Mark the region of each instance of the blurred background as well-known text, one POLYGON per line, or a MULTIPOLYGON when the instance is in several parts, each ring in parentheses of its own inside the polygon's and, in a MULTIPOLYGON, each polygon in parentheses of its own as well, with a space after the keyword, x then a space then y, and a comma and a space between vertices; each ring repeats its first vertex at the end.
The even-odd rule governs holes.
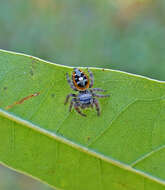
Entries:
MULTIPOLYGON (((31 55, 60 64, 72 66, 89 66, 109 68, 120 70, 142 75, 156 79, 165 80, 165 1, 161 0, 72 0, 12 0, 0 0, 0 48, 23 53, 31 55)), ((0 190, 51 190, 50 187, 23 175, 19 174, 0 165, 0 190)))

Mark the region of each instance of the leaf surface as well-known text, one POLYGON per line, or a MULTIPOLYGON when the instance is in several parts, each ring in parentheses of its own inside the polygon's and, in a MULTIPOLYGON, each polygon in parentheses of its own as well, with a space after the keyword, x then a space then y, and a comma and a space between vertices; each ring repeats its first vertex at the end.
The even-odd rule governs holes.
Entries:
POLYGON ((71 75, 72 68, 61 66, 44 61, 34 57, 0 50, 0 57, 0 158, 0 162, 9 167, 38 179, 58 189, 77 190, 89 190, 93 189, 98 190, 150 190, 154 189, 161 190, 165 189, 165 83, 138 76, 116 71, 91 68, 95 78, 94 87, 98 87, 107 90, 106 94, 110 94, 109 98, 100 99, 101 113, 101 117, 97 117, 95 109, 82 110, 88 116, 85 118, 77 114, 74 110, 70 113, 64 103, 66 95, 72 92, 66 80, 66 71, 71 75))

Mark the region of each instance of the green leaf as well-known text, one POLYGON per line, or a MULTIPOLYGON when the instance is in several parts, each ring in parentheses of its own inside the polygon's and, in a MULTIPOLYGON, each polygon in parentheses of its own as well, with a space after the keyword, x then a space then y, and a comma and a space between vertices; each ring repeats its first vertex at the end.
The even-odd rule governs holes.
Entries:
POLYGON ((34 177, 58 189, 75 190, 104 190, 108 189, 117 190, 161 190, 165 189, 165 103, 165 83, 138 76, 116 71, 91 68, 95 78, 95 82, 94 87, 98 87, 107 90, 106 94, 110 94, 109 98, 100 99, 101 113, 100 117, 97 116, 96 111, 91 109, 83 110, 88 116, 85 118, 77 114, 73 109, 71 113, 67 110, 69 105, 64 106, 65 98, 67 94, 72 92, 66 80, 66 72, 72 73, 72 68, 65 67, 47 62, 34 57, 9 52, 1 50, 0 55, 0 162, 18 171, 34 177), (34 96, 37 92, 38 96, 34 96))

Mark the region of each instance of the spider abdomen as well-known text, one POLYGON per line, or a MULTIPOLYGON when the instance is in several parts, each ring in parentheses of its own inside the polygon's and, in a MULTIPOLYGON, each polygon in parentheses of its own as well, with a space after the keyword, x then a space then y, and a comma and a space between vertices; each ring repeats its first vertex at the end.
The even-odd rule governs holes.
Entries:
POLYGON ((92 97, 91 94, 80 94, 79 97, 80 103, 83 104, 91 104, 92 97))

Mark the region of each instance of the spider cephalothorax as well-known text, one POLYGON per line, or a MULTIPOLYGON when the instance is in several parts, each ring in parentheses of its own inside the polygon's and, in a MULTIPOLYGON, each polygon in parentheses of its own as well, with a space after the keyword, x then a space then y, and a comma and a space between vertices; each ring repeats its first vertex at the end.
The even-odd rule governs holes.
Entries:
POLYGON ((100 107, 97 99, 96 98, 96 97, 101 98, 105 97, 109 97, 109 95, 104 95, 96 94, 93 92, 98 91, 105 91, 105 90, 98 88, 93 88, 92 89, 94 80, 92 72, 88 69, 89 75, 89 77, 83 72, 79 69, 75 68, 72 74, 72 82, 70 79, 68 73, 67 74, 67 80, 71 88, 76 91, 80 91, 79 92, 78 94, 68 94, 66 98, 65 104, 67 103, 70 97, 74 97, 71 100, 69 110, 70 112, 73 106, 74 106, 75 109, 80 115, 85 116, 87 116, 81 112, 80 108, 83 109, 87 108, 88 107, 92 107, 95 105, 97 112, 98 115, 100 115, 100 107))
POLYGON ((72 79, 73 83, 77 90, 82 91, 87 90, 85 89, 89 88, 89 79, 87 75, 83 72, 80 70, 76 68, 75 68, 72 75, 72 79))

